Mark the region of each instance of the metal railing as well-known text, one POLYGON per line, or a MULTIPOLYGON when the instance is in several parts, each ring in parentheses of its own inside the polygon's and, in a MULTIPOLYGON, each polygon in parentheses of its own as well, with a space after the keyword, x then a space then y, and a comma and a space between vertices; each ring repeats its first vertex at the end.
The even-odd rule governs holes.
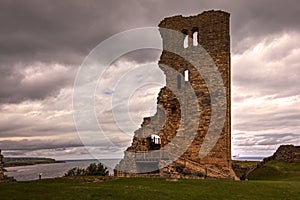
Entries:
POLYGON ((157 160, 155 161, 164 160, 169 160, 170 156, 169 158, 168 152, 163 150, 158 150, 160 151, 142 151, 136 152, 135 156, 135 160, 138 161, 150 161, 157 160))
POLYGON ((153 161, 158 162, 162 160, 170 160, 179 159, 186 163, 187 162, 197 166, 203 169, 204 172, 205 170, 205 175, 208 176, 208 172, 210 172, 214 174, 216 174, 232 179, 234 179, 235 178, 230 175, 226 174, 222 172, 206 166, 206 165, 193 161, 169 152, 170 151, 161 150, 157 151, 142 151, 136 152, 135 156, 135 160, 138 162, 141 162, 145 161, 145 162, 149 161, 153 161))
POLYGON ((206 172, 210 171, 217 174, 221 175, 225 177, 227 177, 231 179, 233 179, 233 177, 231 175, 225 174, 220 171, 218 171, 214 169, 201 164, 191 160, 181 157, 178 158, 182 160, 183 160, 198 166, 202 168, 204 168, 206 174, 205 174, 207 177, 208 173, 206 172))

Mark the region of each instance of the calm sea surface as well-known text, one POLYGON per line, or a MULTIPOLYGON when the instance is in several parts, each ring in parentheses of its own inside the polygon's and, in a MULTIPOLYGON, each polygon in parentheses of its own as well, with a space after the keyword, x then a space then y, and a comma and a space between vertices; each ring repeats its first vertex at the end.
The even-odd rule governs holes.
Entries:
POLYGON ((233 160, 242 161, 261 161, 266 157, 236 157, 238 158, 233 158, 233 160))
MULTIPOLYGON (((76 167, 85 168, 90 165, 88 164, 94 163, 98 163, 99 161, 97 160, 77 160, 75 161, 67 161, 64 163, 42 164, 25 166, 10 167, 4 168, 8 171, 4 173, 6 174, 5 175, 14 177, 17 181, 23 181, 34 180, 38 179, 39 172, 40 173, 42 173, 42 178, 50 178, 61 177, 70 169, 76 167)), ((112 173, 113 175, 113 169, 107 166, 114 166, 121 160, 119 159, 111 159, 109 160, 100 160, 101 163, 105 164, 109 170, 111 175, 112 173)))
MULTIPOLYGON (((91 163, 96 163, 100 162, 104 164, 108 169, 111 175, 112 173, 113 175, 113 168, 118 162, 119 164, 120 159, 107 159, 103 160, 83 160, 67 161, 64 163, 42 164, 25 166, 10 167, 4 168, 8 171, 4 173, 6 175, 14 177, 17 181, 23 181, 34 180, 38 179, 39 172, 40 173, 42 173, 42 178, 50 178, 61 177, 70 169, 76 167, 84 168, 88 167, 91 163)), ((262 157, 241 157, 237 158, 234 158, 234 160, 261 161, 264 158, 262 157)))

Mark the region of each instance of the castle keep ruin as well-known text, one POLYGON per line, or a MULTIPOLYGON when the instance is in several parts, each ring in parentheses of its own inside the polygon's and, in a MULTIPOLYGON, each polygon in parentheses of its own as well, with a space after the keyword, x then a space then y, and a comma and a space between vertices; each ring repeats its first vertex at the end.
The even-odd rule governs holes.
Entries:
POLYGON ((234 173, 231 167, 231 109, 230 82, 231 78, 230 59, 230 41, 229 22, 230 14, 222 11, 207 11, 195 16, 187 17, 179 16, 169 17, 160 22, 159 27, 163 42, 164 50, 160 58, 159 67, 166 75, 166 87, 162 88, 157 99, 157 112, 153 117, 145 118, 140 129, 136 130, 134 136, 132 144, 124 153, 124 158, 116 167, 115 172, 117 176, 140 176, 149 175, 166 176, 178 175, 178 165, 192 171, 201 173, 207 177, 224 178, 234 178, 234 173), (216 74, 220 75, 224 91, 223 100, 220 89, 209 88, 208 81, 218 83, 216 74), (201 74, 192 63, 208 69, 216 67, 218 73, 210 74, 201 74), (209 130, 213 134, 220 132, 215 143, 208 136, 209 130), (164 29, 176 31, 184 35, 179 37, 169 32, 165 32, 164 29), (207 142, 212 142, 211 150, 203 148, 207 142), (224 120, 220 119, 222 112, 219 108, 224 108, 224 120), (214 113, 217 117, 213 120, 212 113, 214 107, 214 113), (213 107, 213 98, 218 98, 213 107), (193 89, 192 93, 188 92, 188 88, 193 89), (179 54, 165 49, 172 49, 179 54))

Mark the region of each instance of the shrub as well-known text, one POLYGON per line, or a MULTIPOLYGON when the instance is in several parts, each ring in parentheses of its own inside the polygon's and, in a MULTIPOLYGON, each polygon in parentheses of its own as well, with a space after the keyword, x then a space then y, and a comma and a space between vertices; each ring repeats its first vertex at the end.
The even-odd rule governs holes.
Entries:
POLYGON ((85 175, 85 169, 80 168, 76 167, 74 168, 73 168, 67 171, 64 176, 81 176, 85 175))
POLYGON ((182 173, 184 168, 185 167, 181 165, 177 165, 176 168, 176 172, 182 173))
POLYGON ((186 175, 192 175, 192 172, 186 168, 183 169, 183 174, 186 175))
POLYGON ((86 170, 86 175, 104 176, 108 176, 109 172, 105 166, 101 163, 95 164, 97 163, 93 163, 89 165, 86 170))
POLYGON ((71 169, 67 171, 64 176, 108 176, 109 174, 109 172, 105 166, 101 163, 95 164, 97 163, 91 163, 86 169, 77 167, 71 169))
POLYGON ((202 172, 198 172, 197 175, 199 177, 204 177, 204 174, 202 172))

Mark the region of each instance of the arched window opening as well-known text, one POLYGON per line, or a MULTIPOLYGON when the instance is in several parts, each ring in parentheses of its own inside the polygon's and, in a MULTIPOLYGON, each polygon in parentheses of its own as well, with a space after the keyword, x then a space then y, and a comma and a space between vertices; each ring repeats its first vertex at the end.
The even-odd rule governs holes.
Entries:
POLYGON ((193 46, 198 46, 199 42, 199 33, 198 28, 193 28, 193 46))
POLYGON ((160 145, 161 143, 160 137, 159 136, 155 134, 151 134, 151 143, 154 145, 160 145))
POLYGON ((181 74, 177 75, 177 89, 181 89, 181 75, 179 75, 181 74))
POLYGON ((198 46, 198 32, 194 32, 193 35, 193 46, 198 46))
POLYGON ((184 45, 183 46, 184 48, 188 48, 188 42, 189 40, 188 35, 186 35, 184 41, 184 45))
POLYGON ((188 45, 189 42, 188 31, 184 29, 182 32, 184 36, 183 42, 183 46, 184 48, 188 48, 189 43, 188 45))
POLYGON ((155 134, 151 134, 148 138, 149 141, 150 139, 150 149, 153 150, 159 150, 161 146, 161 140, 159 136, 155 134))
POLYGON ((188 82, 189 80, 189 72, 190 71, 186 70, 184 72, 184 78, 185 82, 188 82))

